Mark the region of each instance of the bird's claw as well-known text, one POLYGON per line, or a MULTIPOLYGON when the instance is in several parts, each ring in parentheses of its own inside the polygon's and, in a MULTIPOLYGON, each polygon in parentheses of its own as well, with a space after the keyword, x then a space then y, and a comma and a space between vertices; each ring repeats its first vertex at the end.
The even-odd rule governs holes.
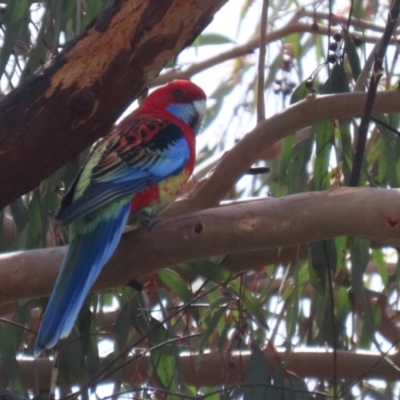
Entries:
POLYGON ((158 217, 151 217, 153 218, 148 218, 144 219, 140 222, 140 226, 143 227, 147 227, 151 229, 152 228, 157 224, 162 221, 162 219, 158 217))
POLYGON ((144 211, 142 214, 142 219, 140 222, 140 226, 143 228, 151 228, 157 224, 161 221, 161 218, 155 214, 144 211))

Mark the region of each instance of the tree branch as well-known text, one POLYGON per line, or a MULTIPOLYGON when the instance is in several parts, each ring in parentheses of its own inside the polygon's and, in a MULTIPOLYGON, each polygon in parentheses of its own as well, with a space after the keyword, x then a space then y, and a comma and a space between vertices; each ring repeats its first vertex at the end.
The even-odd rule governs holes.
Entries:
MULTIPOLYGON (((366 93, 351 93, 317 96, 310 95, 307 99, 292 105, 271 117, 261 122, 238 143, 231 150, 227 152, 212 172, 206 178, 199 182, 193 190, 183 199, 174 203, 164 215, 173 216, 216 206, 224 197, 239 179, 246 173, 253 163, 259 159, 264 151, 278 141, 301 129, 314 124, 329 120, 350 118, 360 115, 365 104, 366 93)), ((381 112, 388 113, 400 111, 400 90, 377 93, 373 108, 373 111, 377 113, 381 112)))
POLYGON ((265 119, 265 104, 264 95, 265 73, 266 42, 267 32, 268 16, 269 0, 263 0, 262 4, 261 15, 260 27, 259 50, 258 70, 257 83, 257 123, 265 119))
MULTIPOLYGON (((180 68, 171 69, 156 78, 153 83, 155 85, 162 85, 174 79, 188 79, 197 74, 214 66, 230 60, 250 54, 259 47, 260 38, 255 38, 243 45, 237 46, 232 49, 200 62, 191 65, 185 69, 180 68)), ((311 24, 298 21, 298 18, 302 16, 301 13, 299 15, 295 15, 291 21, 283 27, 268 33, 266 37, 266 44, 279 40, 289 35, 296 33, 308 33, 328 36, 329 30, 327 26, 319 26, 318 31, 313 30, 311 24)), ((379 37, 375 35, 365 35, 360 33, 364 41, 368 43, 376 43, 379 39, 379 37)), ((394 46, 397 42, 393 39, 389 42, 394 46)))
MULTIPOLYGON (((400 232, 400 192, 396 190, 382 189, 360 189, 341 188, 330 191, 306 193, 279 198, 270 198, 246 202, 240 204, 210 209, 161 222, 151 228, 140 229, 124 235, 118 248, 92 290, 106 290, 126 284, 133 280, 138 280, 158 269, 180 263, 207 258, 216 255, 237 253, 266 248, 289 246, 311 241, 322 240, 342 235, 385 238, 389 241, 398 239, 400 232)), ((46 296, 50 293, 66 248, 61 247, 13 253, 0 254, 0 304, 17 299, 46 296)))
MULTIPOLYGON (((231 352, 224 357, 217 351, 213 350, 209 353, 203 354, 199 363, 196 362, 198 355, 194 353, 180 355, 181 368, 184 382, 191 386, 214 386, 243 384, 247 374, 247 370, 251 351, 231 352)), ((284 366, 286 370, 291 372, 302 378, 314 378, 322 380, 328 380, 332 378, 332 352, 317 350, 309 348, 298 350, 294 350, 289 353, 283 348, 278 348, 273 351, 267 348, 264 353, 270 374, 278 366, 278 362, 284 366)), ((337 350, 337 371, 338 379, 349 381, 357 381, 362 378, 371 379, 382 379, 386 381, 399 380, 399 372, 386 360, 380 354, 373 352, 365 352, 360 354, 344 350, 337 350)), ((47 358, 40 358, 35 360, 20 360, 19 364, 26 387, 40 391, 48 391, 53 365, 53 361, 47 358)), ((125 367, 122 374, 117 378, 131 385, 140 383, 143 378, 140 371, 148 370, 151 361, 149 356, 144 355, 125 367)), ((399 353, 387 357, 395 364, 399 364, 399 353)), ((60 386, 69 386, 78 382, 67 382, 59 381, 60 386)), ((0 366, 0 377, 4 374, 0 366)), ((116 377, 109 377, 110 381, 116 377)))

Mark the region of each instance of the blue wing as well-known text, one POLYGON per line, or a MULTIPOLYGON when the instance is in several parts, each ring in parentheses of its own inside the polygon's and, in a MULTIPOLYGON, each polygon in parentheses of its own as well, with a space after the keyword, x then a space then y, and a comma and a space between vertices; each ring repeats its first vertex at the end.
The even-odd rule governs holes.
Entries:
POLYGON ((115 199, 135 193, 159 182, 169 176, 179 174, 185 168, 190 156, 190 149, 184 134, 183 130, 180 126, 158 118, 143 118, 132 121, 126 129, 121 132, 113 133, 107 138, 92 152, 86 165, 63 201, 57 217, 65 226, 115 199), (88 183, 80 195, 79 184, 89 174, 88 183))

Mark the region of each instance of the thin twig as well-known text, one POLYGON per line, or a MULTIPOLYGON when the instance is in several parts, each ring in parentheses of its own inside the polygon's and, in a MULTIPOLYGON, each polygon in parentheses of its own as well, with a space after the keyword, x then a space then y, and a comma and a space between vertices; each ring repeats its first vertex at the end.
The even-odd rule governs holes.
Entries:
POLYGON ((371 117, 372 109, 378 85, 383 72, 383 61, 391 38, 395 29, 400 11, 400 0, 395 0, 392 4, 392 6, 388 16, 388 20, 382 39, 381 45, 376 54, 373 70, 368 90, 366 103, 358 131, 358 135, 356 149, 354 156, 354 162, 349 182, 349 186, 353 187, 358 186, 360 177, 368 130, 371 117))
POLYGON ((266 167, 253 167, 249 169, 249 171, 245 174, 250 175, 258 175, 268 173, 270 170, 270 168, 266 167))
POLYGON ((392 127, 392 126, 381 120, 373 116, 371 116, 371 120, 377 124, 379 124, 381 125, 392 132, 399 136, 400 136, 400 132, 396 129, 392 127))
POLYGON ((261 15, 260 34, 259 49, 258 72, 257 95, 257 121, 259 122, 265 119, 265 107, 264 92, 265 70, 265 61, 266 51, 267 33, 266 35, 267 28, 268 14, 269 0, 263 0, 261 15))
POLYGON ((34 335, 36 335, 36 331, 33 330, 28 328, 23 325, 8 319, 0 317, 0 322, 4 324, 8 324, 19 328, 34 335))

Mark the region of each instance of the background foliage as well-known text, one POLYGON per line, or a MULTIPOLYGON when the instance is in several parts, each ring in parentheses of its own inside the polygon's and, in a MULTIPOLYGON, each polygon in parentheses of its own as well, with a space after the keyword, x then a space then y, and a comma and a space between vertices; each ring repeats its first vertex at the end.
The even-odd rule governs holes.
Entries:
MULTIPOLYGON (((399 289, 398 251, 386 244, 358 238, 339 238, 294 247, 288 257, 269 264, 259 262, 256 269, 234 274, 224 265, 227 255, 180 265, 151 275, 140 293, 127 286, 109 293, 92 294, 87 300, 71 337, 61 343, 57 354, 59 397, 67 397, 78 390, 83 399, 96 390, 99 396, 126 396, 132 398, 282 399, 339 398, 398 398, 399 384, 391 379, 370 380, 354 372, 348 376, 337 369, 337 353, 344 350, 349 355, 364 349, 385 360, 387 352, 396 351, 400 331, 397 324, 399 289), (251 352, 246 375, 232 382, 226 370, 226 379, 215 383, 212 370, 199 372, 195 380, 187 379, 187 368, 194 372, 210 353, 226 360, 246 351, 251 352), (317 379, 305 366, 300 377, 291 372, 284 362, 294 349, 325 349, 332 374, 330 379, 317 379), (264 356, 266 349, 282 361, 268 366, 264 356)), ((306 2, 286 1, 269 1, 267 31, 281 33, 272 41, 267 41, 264 88, 267 117, 313 94, 333 94, 347 92, 366 87, 368 80, 361 74, 386 22, 389 4, 383 1, 306 2)), ((176 77, 189 65, 234 50, 229 62, 212 62, 192 79, 205 88, 210 99, 204 130, 198 145, 198 169, 206 173, 222 155, 246 134, 256 124, 258 43, 262 2, 257 0, 230 1, 209 28, 164 71, 176 77), (238 21, 234 28, 221 29, 221 21, 238 21), (242 46, 254 42, 254 52, 243 51, 242 46)), ((225 200, 237 201, 245 197, 280 196, 309 191, 324 190, 347 184, 352 170, 358 119, 326 121, 299 132, 268 148, 253 170, 239 181, 225 200)), ((111 1, 14 0, 0 3, 0 96, 8 94, 81 32, 111 1)), ((0 248, 2 252, 49 247, 66 243, 67 234, 51 219, 84 158, 84 153, 1 212, 0 248)), ((22 370, 32 353, 39 312, 46 304, 46 299, 30 299, 1 310, 0 351, 2 384, 24 396, 38 394, 39 389, 32 379, 28 381, 22 370)), ((400 117, 396 115, 374 115, 369 130, 360 186, 398 188, 400 172, 398 129, 400 117)), ((395 88, 398 80, 398 45, 396 41, 390 45, 380 90, 395 88)))

